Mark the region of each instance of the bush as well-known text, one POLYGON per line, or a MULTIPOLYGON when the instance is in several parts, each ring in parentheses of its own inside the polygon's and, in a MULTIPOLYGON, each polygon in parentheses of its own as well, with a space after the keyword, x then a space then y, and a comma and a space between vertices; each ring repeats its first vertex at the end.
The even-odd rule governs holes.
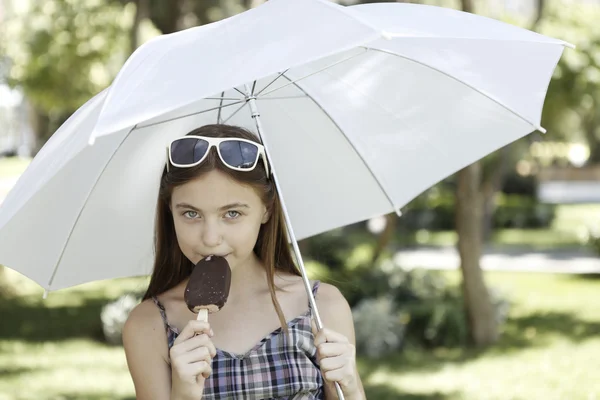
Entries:
POLYGON ((367 299, 360 301, 358 305, 352 310, 355 326, 357 352, 368 357, 377 358, 395 351, 399 349, 401 345, 405 329, 401 316, 398 312, 393 300, 389 297, 380 297, 382 298, 367 299))
POLYGON ((538 202, 535 198, 531 197, 515 195, 499 195, 497 208, 493 218, 494 227, 499 228, 544 228, 550 226, 555 217, 556 206, 552 204, 543 204, 538 202))
MULTIPOLYGON (((357 330, 360 329, 360 345, 357 341, 357 349, 374 358, 384 353, 384 349, 399 348, 406 342, 418 347, 463 346, 468 343, 469 334, 463 296, 460 288, 449 284, 440 272, 420 269, 408 271, 402 269, 388 259, 375 266, 359 268, 345 274, 332 274, 330 282, 338 286, 353 308, 357 330), (360 323, 356 318, 357 314, 360 321, 369 321, 366 325, 359 328, 360 323), (381 318, 380 322, 372 322, 371 318, 381 318), (365 315, 372 312, 370 317, 365 315)), ((496 318, 499 324, 503 324, 507 316, 508 304, 499 294, 491 290, 492 299, 496 310, 496 318)))
POLYGON ((115 345, 122 345, 122 329, 132 309, 141 301, 142 295, 135 293, 130 293, 120 297, 113 302, 106 304, 101 311, 101 317, 103 332, 107 343, 115 345))
POLYGON ((596 254, 600 256, 600 227, 595 227, 590 229, 589 229, 588 233, 587 246, 596 254))

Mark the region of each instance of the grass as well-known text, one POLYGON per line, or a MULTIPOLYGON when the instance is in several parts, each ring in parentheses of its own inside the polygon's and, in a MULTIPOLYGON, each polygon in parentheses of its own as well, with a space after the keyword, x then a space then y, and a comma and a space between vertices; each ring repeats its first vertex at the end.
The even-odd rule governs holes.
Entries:
MULTIPOLYGON (((512 302, 510 317, 503 329, 502 338, 496 346, 486 350, 441 348, 429 352, 414 350, 402 355, 394 355, 383 361, 373 362, 362 359, 361 368, 369 386, 395 393, 396 397, 385 395, 381 399, 403 398, 412 399, 442 399, 446 400, 475 399, 600 399, 600 383, 593 372, 600 368, 600 314, 595 306, 600 288, 600 280, 566 276, 497 272, 486 274, 488 284, 506 293, 512 302)), ((448 271, 446 275, 457 283, 460 275, 454 271, 448 271)))
MULTIPOLYGON (((600 279, 556 275, 497 272, 485 275, 489 284, 504 293, 512 302, 510 317, 503 329, 503 337, 497 345, 487 350, 444 348, 429 350, 409 349, 403 354, 392 355, 382 360, 359 359, 359 366, 370 400, 405 399, 419 400, 506 399, 600 399, 600 384, 596 371, 600 370, 600 315, 596 307, 600 285, 600 279)), ((19 288, 20 297, 0 300, 0 400, 59 399, 134 399, 134 394, 122 348, 103 344, 99 314, 102 305, 124 293, 144 289, 145 279, 124 279, 92 283, 52 293, 45 301, 41 299, 42 291, 29 280, 9 270, 8 279, 19 288)), ((459 276, 456 271, 446 271, 449 281, 458 282, 459 276)))

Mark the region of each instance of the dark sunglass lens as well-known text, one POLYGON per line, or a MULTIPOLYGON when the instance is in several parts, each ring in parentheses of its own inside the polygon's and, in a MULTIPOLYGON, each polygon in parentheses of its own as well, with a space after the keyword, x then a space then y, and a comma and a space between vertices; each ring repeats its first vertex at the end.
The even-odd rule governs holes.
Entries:
POLYGON ((241 141, 233 140, 229 140, 221 143, 219 149, 225 163, 232 167, 249 169, 253 167, 257 160, 258 151, 258 147, 253 144, 241 141))
POLYGON ((174 164, 187 165, 195 163, 201 159, 206 153, 209 145, 208 142, 202 139, 190 138, 182 138, 172 143, 171 150, 171 157, 174 164))

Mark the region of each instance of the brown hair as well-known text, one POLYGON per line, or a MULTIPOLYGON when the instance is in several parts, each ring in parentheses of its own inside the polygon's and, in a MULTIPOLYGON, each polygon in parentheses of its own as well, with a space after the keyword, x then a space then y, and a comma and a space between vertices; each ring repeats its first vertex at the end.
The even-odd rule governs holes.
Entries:
MULTIPOLYGON (((274 181, 266 176, 264 165, 261 159, 253 171, 242 172, 233 170, 222 164, 215 149, 211 149, 207 158, 197 166, 189 168, 178 168, 170 166, 168 173, 166 165, 161 177, 157 205, 155 232, 155 257, 154 266, 148 288, 142 300, 145 300, 158 295, 174 287, 189 277, 194 266, 182 253, 178 244, 170 208, 171 196, 174 188, 184 184, 212 170, 218 170, 238 182, 252 187, 261 198, 270 215, 269 219, 260 229, 254 251, 265 267, 272 301, 283 328, 287 327, 285 318, 275 294, 276 289, 274 278, 276 270, 293 274, 300 275, 291 255, 284 217, 274 181)), ((259 143, 254 134, 242 128, 230 125, 216 124, 203 126, 188 133, 188 135, 194 135, 221 138, 226 137, 242 138, 259 143)))

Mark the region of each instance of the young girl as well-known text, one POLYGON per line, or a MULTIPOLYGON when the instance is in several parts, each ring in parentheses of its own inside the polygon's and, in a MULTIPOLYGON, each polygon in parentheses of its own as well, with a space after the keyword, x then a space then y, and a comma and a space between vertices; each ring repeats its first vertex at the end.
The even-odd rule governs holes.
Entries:
POLYGON ((131 312, 123 332, 124 349, 138 400, 165 399, 337 399, 334 382, 339 383, 346 399, 364 399, 365 395, 355 364, 354 329, 350 307, 336 287, 314 281, 313 292, 325 328, 318 333, 311 321, 312 313, 301 276, 292 258, 280 204, 262 147, 253 134, 241 128, 224 125, 209 125, 197 129, 171 143, 167 163, 161 178, 158 199, 155 239, 155 263, 148 289, 142 302, 131 312), (184 302, 184 290, 194 265, 209 255, 225 256, 232 270, 230 295, 225 305, 219 312, 209 315, 209 323, 197 321, 184 302))

